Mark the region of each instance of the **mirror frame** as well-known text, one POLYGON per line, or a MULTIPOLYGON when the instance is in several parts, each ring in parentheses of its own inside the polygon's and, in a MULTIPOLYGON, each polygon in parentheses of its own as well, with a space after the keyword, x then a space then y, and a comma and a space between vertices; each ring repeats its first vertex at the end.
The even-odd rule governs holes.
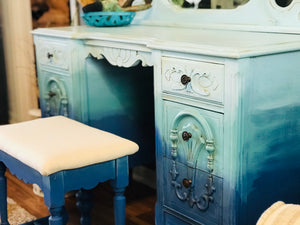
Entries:
POLYGON ((167 0, 153 0, 151 9, 137 13, 136 19, 134 21, 135 24, 147 24, 159 26, 172 26, 179 27, 202 28, 241 30, 267 32, 294 33, 300 33, 300 0, 294 0, 291 4, 286 7, 282 7, 278 6, 275 0, 249 0, 249 2, 234 9, 203 9, 183 8, 172 3, 167 0))
MULTIPOLYGON (((198 8, 198 10, 207 9, 234 9, 249 2, 251 0, 247 0, 247 2, 242 4, 239 3, 239 5, 235 6, 234 3, 235 0, 225 0, 228 1, 228 3, 226 2, 224 5, 230 6, 230 8, 216 8, 212 6, 217 6, 218 4, 217 5, 218 0, 210 0, 210 2, 211 8, 198 8), (215 2, 212 2, 213 1, 215 2)), ((171 5, 175 5, 176 6, 180 8, 178 9, 184 9, 188 8, 189 9, 197 9, 198 5, 196 8, 194 6, 188 7, 183 7, 179 5, 175 4, 177 3, 172 3, 173 0, 168 0, 171 5)), ((200 0, 200 2, 198 3, 200 3, 204 0, 200 0)), ((189 1, 187 0, 181 0, 184 1, 189 1)))

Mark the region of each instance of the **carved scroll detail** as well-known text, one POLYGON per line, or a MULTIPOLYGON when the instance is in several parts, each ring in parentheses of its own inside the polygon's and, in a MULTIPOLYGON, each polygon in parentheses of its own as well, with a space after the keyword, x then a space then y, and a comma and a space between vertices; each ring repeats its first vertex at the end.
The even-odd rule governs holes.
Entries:
POLYGON ((180 66, 174 66, 171 68, 166 70, 164 74, 166 80, 170 82, 170 89, 175 91, 178 90, 184 90, 187 92, 194 93, 201 96, 208 96, 218 89, 219 85, 218 81, 217 81, 216 77, 209 73, 201 72, 193 69, 189 70, 180 66), (187 83, 186 85, 181 83, 181 77, 186 74, 190 77, 191 77, 191 82, 187 83))
POLYGON ((98 59, 106 58, 111 65, 122 67, 130 67, 135 66, 141 62, 143 67, 148 66, 153 66, 152 58, 151 57, 151 53, 134 50, 125 49, 108 47, 91 47, 88 49, 88 53, 94 57, 98 59))
POLYGON ((175 190, 175 193, 178 199, 182 201, 186 201, 192 209, 195 205, 199 210, 204 211, 208 209, 210 204, 214 200, 213 195, 215 188, 213 182, 213 178, 212 174, 214 167, 214 159, 215 147, 212 135, 210 128, 205 119, 200 116, 194 117, 199 123, 202 127, 202 129, 198 129, 192 122, 185 125, 182 129, 191 131, 191 133, 184 131, 178 130, 178 125, 183 118, 192 115, 184 112, 178 115, 175 119, 170 133, 171 146, 172 166, 170 172, 172 179, 171 183, 175 190), (196 172, 196 167, 200 151, 204 147, 208 154, 207 160, 208 175, 206 185, 205 183, 206 192, 200 196, 196 196, 195 191, 195 180, 197 179, 196 172), (185 152, 187 163, 188 178, 183 180, 187 180, 190 182, 181 184, 177 180, 179 174, 177 167, 178 145, 179 141, 184 142, 182 150, 185 152), (190 134, 188 138, 186 138, 186 133, 190 134), (184 184, 185 189, 182 188, 184 184))

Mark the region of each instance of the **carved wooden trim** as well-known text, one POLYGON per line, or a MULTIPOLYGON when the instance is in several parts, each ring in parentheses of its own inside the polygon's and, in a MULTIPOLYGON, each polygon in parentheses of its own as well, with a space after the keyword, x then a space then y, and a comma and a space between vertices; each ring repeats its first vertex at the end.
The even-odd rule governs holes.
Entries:
POLYGON ((200 72, 195 70, 191 71, 187 71, 186 67, 185 69, 175 66, 171 67, 173 68, 167 69, 164 73, 164 74, 166 81, 169 81, 169 85, 170 85, 169 89, 176 91, 177 90, 186 90, 186 92, 194 93, 199 95, 202 96, 209 96, 218 89, 220 85, 220 81, 216 79, 216 76, 214 76, 210 73, 200 72), (182 84, 181 80, 182 74, 188 74, 191 78, 191 82, 187 83, 186 85, 182 84))
POLYGON ((215 147, 213 135, 210 127, 206 120, 201 115, 194 115, 188 112, 183 111, 175 117, 172 125, 172 129, 170 131, 172 166, 170 172, 172 179, 171 184, 175 189, 175 193, 178 199, 182 201, 186 201, 192 209, 195 204, 197 208, 202 211, 206 211, 214 199, 213 195, 216 190, 214 184, 212 172, 214 168, 214 159, 215 147), (195 193, 196 185, 195 187, 196 171, 195 170, 200 151, 201 151, 200 145, 204 146, 208 153, 207 162, 208 173, 207 182, 204 186, 206 187, 206 193, 205 193, 197 197, 195 193), (177 167, 178 145, 179 140, 185 143, 182 150, 184 150, 186 157, 188 168, 190 171, 190 176, 184 179, 182 183, 177 181, 179 174, 177 167), (187 122, 183 129, 187 131, 178 130, 178 124, 186 117, 192 117, 202 126, 201 131, 196 125, 191 122, 187 122))
POLYGON ((51 116, 62 115, 66 117, 70 116, 69 115, 68 110, 68 105, 69 103, 68 98, 65 87, 64 87, 63 83, 54 77, 52 77, 47 81, 46 92, 44 98, 46 102, 46 106, 45 115, 47 116, 51 116))
POLYGON ((111 65, 122 67, 130 67, 135 66, 141 62, 143 67, 148 66, 153 66, 152 58, 150 52, 145 52, 134 50, 125 49, 109 47, 89 47, 87 50, 89 54, 98 59, 106 58, 111 65))

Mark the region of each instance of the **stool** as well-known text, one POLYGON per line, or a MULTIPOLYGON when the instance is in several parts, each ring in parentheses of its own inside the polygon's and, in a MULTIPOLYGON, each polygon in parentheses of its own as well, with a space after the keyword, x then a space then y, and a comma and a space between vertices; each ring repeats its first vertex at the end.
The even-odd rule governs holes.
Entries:
POLYGON ((287 204, 281 201, 278 201, 274 203, 267 209, 263 213, 260 217, 256 225, 299 225, 300 223, 300 205, 298 204, 287 204))
MULTIPOLYGON (((128 184, 128 155, 132 154, 138 151, 138 145, 133 142, 104 131, 99 130, 62 116, 56 116, 54 117, 44 118, 20 123, 0 126, 0 209, 1 225, 8 225, 7 216, 7 199, 6 178, 4 174, 7 167, 12 174, 28 183, 34 183, 38 184, 44 193, 44 201, 50 212, 48 220, 49 225, 63 225, 67 223, 67 216, 64 207, 64 194, 69 191, 74 190, 81 190, 83 195, 85 190, 91 189, 101 182, 111 180, 111 184, 115 192, 114 201, 114 210, 115 224, 120 225, 125 225, 125 198, 124 193, 125 189, 128 184)), ((87 225, 91 223, 89 213, 91 205, 84 201, 90 199, 82 195, 77 204, 81 211, 81 225, 87 225)))

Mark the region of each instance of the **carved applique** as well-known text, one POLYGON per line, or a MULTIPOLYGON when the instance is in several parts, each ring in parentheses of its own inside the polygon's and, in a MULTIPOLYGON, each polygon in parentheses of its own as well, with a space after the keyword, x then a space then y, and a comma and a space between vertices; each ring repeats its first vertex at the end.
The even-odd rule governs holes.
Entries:
POLYGON ((211 129, 206 120, 200 115, 195 116, 187 112, 182 112, 177 115, 172 125, 172 128, 170 132, 171 147, 172 167, 170 170, 170 174, 172 178, 172 185, 174 188, 177 198, 188 203, 192 209, 195 205, 199 210, 203 211, 207 210, 214 199, 213 194, 215 190, 212 172, 214 168, 214 163, 215 145, 211 129), (199 196, 195 195, 195 180, 197 179, 196 172, 196 168, 199 157, 201 151, 207 151, 207 167, 208 171, 207 181, 205 185, 206 189, 206 193, 204 193, 199 196), (187 169, 186 177, 181 182, 177 181, 179 174, 177 167, 177 163, 178 151, 182 151, 186 161, 187 169), (179 126, 179 124, 185 117, 190 117, 194 119, 182 126, 179 126), (178 149, 180 143, 181 149, 178 149), (195 123, 192 121, 198 121, 195 123))
POLYGON ((68 99, 65 88, 61 82, 55 78, 52 78, 48 81, 47 86, 47 92, 44 97, 46 102, 46 117, 51 116, 62 115, 68 117, 68 99))
POLYGON ((212 92, 217 90, 219 86, 219 84, 215 76, 208 72, 204 72, 199 70, 185 68, 178 66, 167 70, 166 71, 164 75, 167 81, 170 81, 170 85, 171 85, 170 89, 175 91, 176 90, 185 90, 185 91, 190 93, 194 93, 200 96, 207 96, 211 95, 212 92))

